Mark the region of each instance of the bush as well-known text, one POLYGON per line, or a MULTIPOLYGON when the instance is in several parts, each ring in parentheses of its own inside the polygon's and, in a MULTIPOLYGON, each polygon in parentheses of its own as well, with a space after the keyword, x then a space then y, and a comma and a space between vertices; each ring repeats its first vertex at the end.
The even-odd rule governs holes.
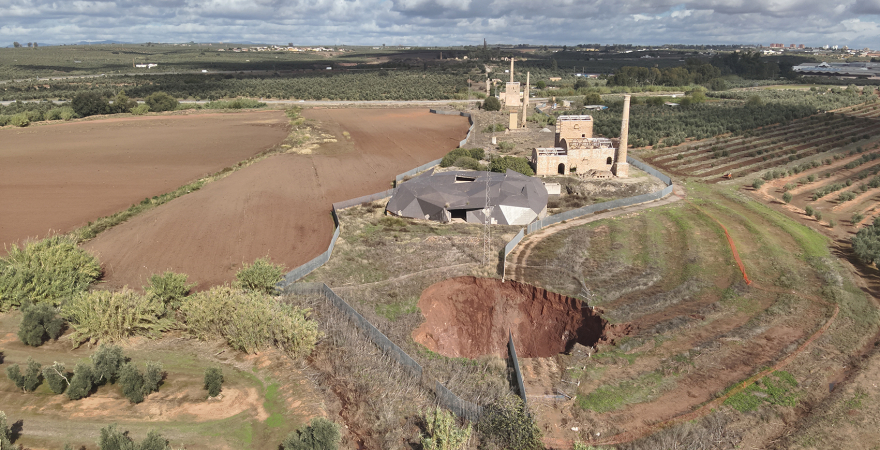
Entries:
POLYGON ((464 448, 470 438, 472 432, 472 428, 469 424, 464 430, 456 424, 456 420, 452 413, 442 410, 438 406, 435 409, 424 414, 423 418, 425 422, 427 434, 419 436, 423 450, 455 450, 464 448))
POLYGON ((821 212, 817 210, 817 211, 813 212, 815 213, 813 214, 817 221, 821 221, 821 220, 823 216, 821 212))
POLYGON ((137 444, 128 436, 128 432, 123 432, 118 429, 117 424, 112 424, 100 430, 100 436, 98 442, 98 446, 99 450, 167 450, 169 448, 169 441, 161 436, 157 431, 150 431, 144 440, 137 444))
POLYGON ((62 106, 62 107, 50 109, 50 110, 46 112, 46 120, 62 120, 67 121, 77 116, 72 107, 68 106, 62 106))
POLYGON ((483 159, 485 155, 485 151, 481 148, 466 149, 462 148, 456 148, 443 157, 440 163, 440 167, 449 167, 455 165, 455 162, 464 157, 471 158, 475 160, 479 160, 483 159))
POLYGON ((128 113, 139 104, 135 101, 130 99, 123 91, 118 94, 114 100, 113 104, 111 105, 111 109, 113 113, 128 113))
POLYGON ((172 111, 177 109, 179 102, 173 97, 161 91, 159 92, 155 92, 147 96, 144 100, 149 107, 150 111, 158 112, 167 111, 172 111))
POLYGON ((311 352, 320 334, 316 323, 308 318, 309 311, 279 302, 265 293, 244 291, 226 286, 218 286, 208 291, 197 293, 186 298, 181 308, 189 332, 200 338, 223 337, 233 347, 244 352, 254 352, 270 346, 277 347, 294 357, 303 356, 311 352))
POLYGON ((65 370, 65 366, 55 361, 52 366, 48 366, 42 369, 42 374, 52 392, 56 394, 62 394, 69 384, 69 375, 65 370))
POLYGON ((487 111, 498 111, 501 109, 501 105, 500 101, 497 97, 489 95, 484 101, 483 104, 483 109, 487 111))
POLYGON ((515 144, 511 142, 503 141, 497 144, 499 150, 504 151, 509 151, 515 148, 515 144))
POLYGON ((119 377, 121 368, 127 359, 124 355, 121 347, 114 345, 101 344, 98 349, 91 357, 94 367, 94 383, 98 385, 106 383, 115 383, 119 377))
POLYGON ((477 171, 482 169, 482 167, 478 161, 470 157, 464 156, 457 159, 453 164, 453 166, 465 169, 477 171))
MULTIPOLYGON (((310 424, 303 429, 292 432, 285 438, 281 445, 283 450, 337 450, 341 436, 338 425, 324 418, 319 417, 312 420, 310 424)), ((452 446, 449 450, 453 450, 452 446)))
POLYGON ((258 259, 249 265, 246 264, 236 275, 236 279, 235 286, 244 290, 269 294, 276 294, 276 284, 283 279, 285 269, 283 265, 276 265, 271 263, 267 257, 258 259))
POLYGON ((500 448, 507 448, 525 450, 532 450, 543 449, 541 432, 519 398, 510 396, 485 407, 477 427, 484 439, 500 448))
POLYGON ((502 132, 506 130, 506 126, 504 124, 496 123, 498 124, 493 124, 489 125, 483 129, 483 132, 486 133, 498 132, 502 132))
POLYGON ((790 203, 792 199, 792 194, 789 192, 785 192, 782 197, 782 198, 785 203, 790 203))
POLYGON ((136 335, 155 336, 171 328, 174 322, 164 317, 166 309, 161 301, 148 295, 141 295, 127 288, 120 291, 93 291, 76 295, 65 303, 62 308, 62 314, 69 322, 74 330, 70 338, 76 346, 89 339, 115 341, 136 335))
POLYGON ((861 213, 855 212, 851 217, 851 222, 854 226, 855 225, 861 222, 864 218, 864 217, 861 213))
POLYGON ((145 391, 145 380, 144 376, 136 366, 130 362, 123 365, 119 372, 119 382, 123 394, 131 403, 136 404, 143 402, 145 391))
POLYGON ((30 356, 27 360, 27 368, 24 374, 22 374, 18 365, 14 365, 6 368, 8 378, 14 383, 17 388, 21 389, 25 392, 32 392, 39 386, 42 380, 41 371, 41 365, 33 360, 30 356))
POLYGON ((525 157, 504 156, 495 158, 490 162, 490 170, 494 172, 504 173, 509 169, 518 172, 527 176, 533 176, 534 172, 530 166, 528 161, 525 157))
POLYGON ((86 117, 96 115, 108 114, 112 111, 108 100, 96 93, 92 92, 80 92, 72 100, 70 105, 76 114, 81 117, 86 117))
POLYGON ((8 124, 18 127, 27 127, 31 122, 29 118, 26 113, 21 113, 10 116, 8 124))
POLYGON ((130 113, 134 115, 143 115, 149 112, 150 110, 149 105, 145 104, 139 104, 139 105, 132 108, 131 107, 130 113))
POLYGON ((220 394, 224 378, 221 369, 216 367, 206 368, 204 375, 204 387, 208 392, 208 397, 215 397, 220 394))
POLYGON ((71 377, 69 386, 67 387, 66 394, 70 400, 78 400, 87 397, 91 392, 94 386, 95 375, 91 365, 87 363, 80 363, 75 366, 73 377, 71 377))
POLYGON ((0 411, 0 449, 21 450, 21 445, 13 445, 11 441, 12 437, 12 433, 8 423, 8 419, 4 411, 0 411))
POLYGON ((760 188, 765 182, 765 181, 759 178, 757 178, 753 181, 752 186, 755 190, 756 190, 760 188))
POLYGON ((144 287, 145 292, 150 296, 161 301, 166 308, 175 310, 179 308, 183 298, 187 296, 197 283, 187 284, 188 275, 184 274, 180 274, 168 271, 163 274, 154 274, 149 277, 149 285, 144 287))
POLYGON ((39 346, 49 339, 55 340, 60 336, 63 326, 63 320, 57 316, 55 309, 51 306, 44 303, 36 305, 26 303, 20 308, 23 313, 18 332, 18 336, 21 341, 27 345, 34 346, 39 346))
POLYGON ((164 378, 163 366, 158 362, 147 361, 144 379, 144 385, 145 395, 154 392, 158 392, 159 386, 164 378))
POLYGON ((814 210, 811 206, 807 205, 805 209, 805 213, 807 216, 811 216, 814 214, 814 210))
POLYGON ((812 174, 807 177, 807 181, 812 183, 813 182, 816 180, 816 175, 814 174, 812 174))
POLYGON ((85 290, 93 282, 101 276, 101 267, 93 256, 78 248, 73 240, 62 236, 54 236, 43 240, 27 243, 21 248, 13 244, 6 257, 0 259, 0 312, 19 306, 26 300, 37 303, 46 302, 55 305, 63 299, 85 290))
POLYGON ((834 219, 829 219, 828 224, 828 225, 830 228, 834 228, 836 225, 836 223, 834 219))

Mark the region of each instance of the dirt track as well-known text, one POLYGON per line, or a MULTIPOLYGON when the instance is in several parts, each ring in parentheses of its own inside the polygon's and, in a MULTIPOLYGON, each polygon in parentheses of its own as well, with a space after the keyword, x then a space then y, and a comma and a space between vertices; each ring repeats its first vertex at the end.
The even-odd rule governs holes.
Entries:
POLYGON ((84 246, 99 256, 105 267, 107 287, 131 286, 139 288, 150 274, 168 270, 185 273, 203 289, 232 280, 242 264, 267 255, 274 261, 291 268, 305 263, 325 250, 332 236, 333 224, 329 211, 332 203, 388 189, 395 175, 441 156, 453 149, 466 134, 468 123, 464 117, 429 114, 428 109, 317 109, 304 111, 304 116, 324 133, 334 135, 336 141, 323 144, 312 154, 286 154, 273 156, 237 172, 192 194, 186 195, 106 232, 84 246))
POLYGON ((281 111, 259 111, 233 114, 204 114, 115 118, 0 130, 0 226, 0 254, 5 254, 4 246, 31 237, 44 237, 49 231, 67 232, 91 220, 114 213, 144 199, 170 191, 201 176, 218 171, 275 145, 287 136, 287 119, 281 111))

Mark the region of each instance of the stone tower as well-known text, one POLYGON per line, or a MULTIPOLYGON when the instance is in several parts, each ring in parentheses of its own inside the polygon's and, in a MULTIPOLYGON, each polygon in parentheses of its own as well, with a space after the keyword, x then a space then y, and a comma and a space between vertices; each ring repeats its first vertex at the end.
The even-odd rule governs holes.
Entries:
POLYGON ((630 95, 625 95, 623 109, 621 130, 619 144, 615 157, 614 163, 611 170, 614 175, 618 177, 628 177, 629 164, 627 162, 628 128, 630 104, 630 95))
POLYGON ((524 89, 522 114, 521 123, 521 127, 524 128, 526 127, 526 119, 528 111, 529 99, 530 74, 531 72, 527 72, 527 80, 524 89))

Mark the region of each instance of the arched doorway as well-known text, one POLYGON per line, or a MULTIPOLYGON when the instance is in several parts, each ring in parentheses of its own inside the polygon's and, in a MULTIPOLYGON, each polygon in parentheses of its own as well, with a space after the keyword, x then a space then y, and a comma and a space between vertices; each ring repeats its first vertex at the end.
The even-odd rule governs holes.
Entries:
POLYGON ((606 161, 607 166, 608 165, 612 165, 613 163, 613 161, 612 157, 608 157, 606 161))
POLYGON ((564 175, 565 173, 565 165, 564 163, 560 163, 558 166, 558 174, 564 175))

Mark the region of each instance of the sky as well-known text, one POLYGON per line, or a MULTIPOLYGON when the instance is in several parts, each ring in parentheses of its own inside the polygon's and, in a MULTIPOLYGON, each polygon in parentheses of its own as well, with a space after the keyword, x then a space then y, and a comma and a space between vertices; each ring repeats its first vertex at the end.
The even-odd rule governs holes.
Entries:
POLYGON ((404 45, 419 46, 482 45, 484 37, 489 43, 552 45, 611 44, 659 45, 666 44, 804 44, 808 46, 833 45, 880 49, 880 0, 709 0, 690 2, 655 0, 317 0, 0 0, 0 46, 12 45, 12 41, 54 44, 109 40, 125 42, 244 42, 305 45, 404 45))

